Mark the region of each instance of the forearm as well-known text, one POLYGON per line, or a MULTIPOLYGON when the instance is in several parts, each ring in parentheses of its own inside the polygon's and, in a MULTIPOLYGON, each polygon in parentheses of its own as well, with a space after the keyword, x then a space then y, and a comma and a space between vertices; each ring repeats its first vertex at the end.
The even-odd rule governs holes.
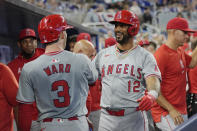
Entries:
POLYGON ((147 90, 149 91, 154 90, 158 93, 160 92, 160 81, 157 77, 153 76, 151 76, 147 78, 146 81, 147 90))
POLYGON ((173 105, 170 104, 161 93, 160 94, 156 101, 157 101, 158 104, 162 107, 169 112, 175 109, 173 106, 173 105))
POLYGON ((19 104, 18 111, 19 109, 18 114, 18 127, 20 131, 29 131, 31 127, 32 120, 33 104, 19 104))

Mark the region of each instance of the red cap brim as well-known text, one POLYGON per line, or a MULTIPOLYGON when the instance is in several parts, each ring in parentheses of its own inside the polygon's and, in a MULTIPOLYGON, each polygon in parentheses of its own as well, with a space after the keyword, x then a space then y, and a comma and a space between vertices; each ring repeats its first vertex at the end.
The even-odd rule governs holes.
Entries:
POLYGON ((197 32, 197 31, 193 30, 188 28, 189 29, 187 29, 182 30, 190 33, 194 33, 197 32))

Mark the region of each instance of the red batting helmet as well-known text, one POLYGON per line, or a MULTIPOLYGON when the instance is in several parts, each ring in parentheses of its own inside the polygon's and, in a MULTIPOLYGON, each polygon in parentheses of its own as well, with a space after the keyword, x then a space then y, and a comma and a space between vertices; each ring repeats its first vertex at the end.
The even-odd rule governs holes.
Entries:
POLYGON ((40 22, 38 26, 38 31, 41 43, 48 43, 58 40, 61 32, 64 31, 69 28, 73 28, 71 26, 67 25, 67 23, 64 17, 60 15, 56 14, 51 14, 53 15, 49 15, 43 18, 40 22))
POLYGON ((132 36, 138 35, 137 34, 139 30, 140 23, 138 18, 137 15, 132 12, 125 10, 121 10, 123 11, 118 11, 115 15, 114 20, 109 22, 109 23, 113 24, 118 23, 122 23, 126 24, 131 25, 128 30, 128 33, 132 36))
POLYGON ((36 35, 34 30, 29 28, 24 28, 26 29, 21 30, 19 36, 19 40, 22 40, 28 37, 32 37, 36 38, 36 35))

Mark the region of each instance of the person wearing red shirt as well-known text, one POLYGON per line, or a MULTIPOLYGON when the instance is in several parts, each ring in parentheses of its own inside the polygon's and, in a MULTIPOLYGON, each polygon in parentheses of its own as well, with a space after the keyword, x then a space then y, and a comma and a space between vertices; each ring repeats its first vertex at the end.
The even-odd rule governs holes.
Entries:
MULTIPOLYGON (((197 67, 196 67, 192 69, 189 69, 188 74, 189 89, 187 97, 188 98, 187 102, 188 106, 188 116, 190 117, 197 113, 197 67)), ((191 46, 192 52, 197 46, 197 40, 195 37, 194 42, 193 40, 191 46)))
POLYGON ((190 29, 189 28, 187 20, 183 18, 179 18, 175 17, 168 22, 167 26, 167 30, 168 38, 165 45, 164 43, 154 54, 162 76, 162 80, 161 85, 160 94, 157 100, 157 104, 156 101, 151 109, 154 122, 155 122, 157 127, 162 130, 169 131, 173 130, 177 126, 187 120, 186 97, 186 76, 187 68, 194 68, 197 64, 197 47, 193 52, 192 56, 187 55, 182 48, 180 48, 189 37, 188 33, 193 33, 196 32, 190 29))
MULTIPOLYGON (((36 36, 35 31, 29 28, 24 28, 26 29, 21 30, 19 36, 18 43, 17 41, 18 46, 21 50, 21 51, 17 57, 15 59, 8 63, 8 67, 11 69, 15 76, 17 81, 19 82, 19 80, 20 74, 24 65, 25 64, 36 59, 38 57, 44 53, 44 49, 40 48, 37 48, 37 40, 36 36)), ((37 123, 36 121, 38 116, 38 112, 36 107, 36 103, 27 105, 25 105, 29 107, 22 107, 24 106, 23 104, 19 104, 19 113, 18 128, 22 129, 20 130, 23 131, 23 130, 25 131, 26 128, 30 128, 31 127, 24 127, 25 125, 20 125, 21 121, 31 122, 32 120, 31 131, 36 131, 39 127, 38 121, 37 123)), ((27 125, 29 124, 25 124, 27 125)), ((29 130, 31 129, 27 129, 29 130)))
MULTIPOLYGON (((10 69, 5 65, 1 63, 0 64, 0 99, 0 103, 1 107, 0 112, 0 131, 13 131, 13 122, 14 118, 13 113, 13 107, 15 107, 17 106, 16 97, 18 89, 18 84, 14 75, 10 69)), ((17 119, 17 115, 15 113, 15 119, 17 119)))

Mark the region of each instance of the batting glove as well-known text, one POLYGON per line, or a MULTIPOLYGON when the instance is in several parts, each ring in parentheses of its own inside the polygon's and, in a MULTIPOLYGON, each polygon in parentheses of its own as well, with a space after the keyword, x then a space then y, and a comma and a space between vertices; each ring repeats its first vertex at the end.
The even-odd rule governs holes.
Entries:
POLYGON ((149 92, 145 94, 145 96, 137 100, 138 103, 139 101, 139 108, 138 106, 137 110, 145 111, 143 110, 147 111, 150 110, 153 104, 157 98, 158 97, 158 93, 154 90, 153 90, 149 91, 149 92))

